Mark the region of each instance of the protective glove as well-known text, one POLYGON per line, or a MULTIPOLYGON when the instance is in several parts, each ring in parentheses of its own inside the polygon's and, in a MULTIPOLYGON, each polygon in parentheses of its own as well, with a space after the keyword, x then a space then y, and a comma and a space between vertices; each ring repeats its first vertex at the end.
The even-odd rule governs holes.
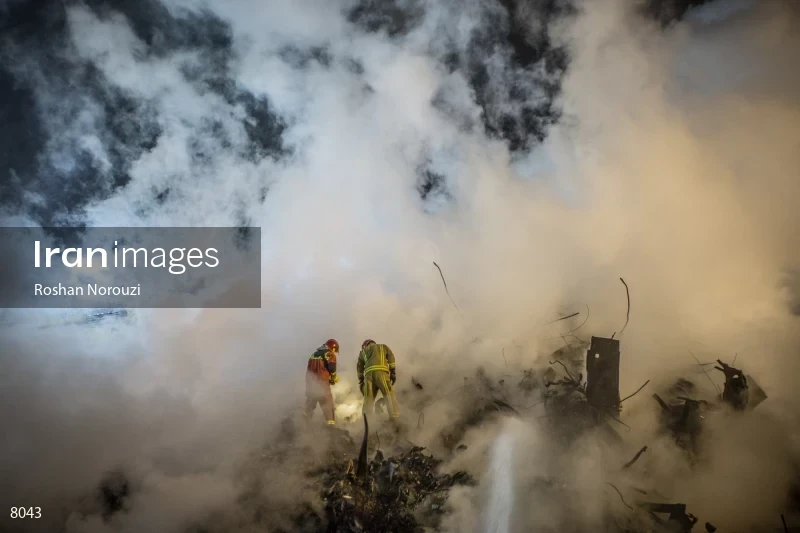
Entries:
POLYGON ((330 385, 334 385, 339 382, 339 377, 335 372, 331 374, 329 380, 330 385))
POLYGON ((364 394, 364 379, 362 378, 360 379, 359 380, 359 389, 362 393, 363 396, 364 394))
POLYGON ((394 385, 396 380, 396 373, 395 369, 391 369, 390 372, 390 380, 392 385, 394 385))

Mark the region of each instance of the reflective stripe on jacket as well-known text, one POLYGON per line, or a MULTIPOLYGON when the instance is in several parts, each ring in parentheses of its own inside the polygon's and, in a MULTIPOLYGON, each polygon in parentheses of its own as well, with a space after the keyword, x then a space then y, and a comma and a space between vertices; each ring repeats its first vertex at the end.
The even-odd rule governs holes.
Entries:
POLYGON ((396 367, 395 355, 387 345, 373 343, 362 349, 359 355, 357 369, 359 380, 363 378, 364 374, 375 371, 383 371, 388 372, 396 367))
POLYGON ((336 354, 323 345, 315 351, 313 355, 309 358, 307 366, 307 378, 314 378, 327 383, 330 378, 332 373, 336 372, 336 354))

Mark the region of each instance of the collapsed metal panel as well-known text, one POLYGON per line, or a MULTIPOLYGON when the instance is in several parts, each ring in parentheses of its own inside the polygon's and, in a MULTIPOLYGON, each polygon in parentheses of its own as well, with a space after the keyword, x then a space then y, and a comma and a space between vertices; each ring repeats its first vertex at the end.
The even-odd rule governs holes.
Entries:
POLYGON ((589 404, 598 409, 618 409, 620 401, 619 390, 620 360, 621 356, 619 340, 599 337, 592 337, 587 356, 586 364, 587 374, 586 396, 589 404))

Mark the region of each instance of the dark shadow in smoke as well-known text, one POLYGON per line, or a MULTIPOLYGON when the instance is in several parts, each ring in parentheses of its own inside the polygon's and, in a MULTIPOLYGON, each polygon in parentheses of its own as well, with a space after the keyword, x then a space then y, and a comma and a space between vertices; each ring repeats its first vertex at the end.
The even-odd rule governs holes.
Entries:
POLYGON ((76 61, 68 56, 69 37, 64 4, 60 2, 31 2, 9 12, 0 52, 3 64, 0 70, 0 94, 11 120, 0 137, 0 151, 8 161, 0 170, 5 176, 0 194, 0 203, 10 211, 26 213, 43 225, 76 224, 82 209, 89 201, 106 197, 129 182, 130 163, 143 152, 153 148, 160 134, 154 107, 108 84, 104 76, 92 64, 76 61), (80 146, 76 139, 65 138, 62 131, 47 131, 45 119, 53 110, 43 108, 37 98, 35 78, 26 77, 26 70, 35 64, 41 77, 38 81, 60 96, 58 113, 68 122, 76 120, 90 101, 99 105, 101 117, 95 125, 104 144, 112 169, 106 172, 88 150, 80 146), (63 155, 58 158, 58 164, 44 156, 47 143, 56 140, 63 155))
MULTIPOLYGON (((552 42, 547 30, 553 23, 577 13, 575 2, 568 0, 498 0, 499 7, 488 7, 485 12, 486 20, 475 30, 467 49, 460 53, 454 49, 440 58, 451 73, 462 69, 475 94, 476 100, 481 109, 486 134, 505 141, 512 153, 527 152, 545 139, 548 128, 560 120, 562 111, 553 103, 561 89, 561 82, 569 62, 567 51, 552 42), (511 78, 504 84, 493 83, 486 61, 492 54, 504 50, 510 54, 511 78), (539 77, 531 95, 530 86, 521 80, 535 71, 547 74, 539 77), (503 102, 511 102, 512 106, 503 106, 503 102), (531 21, 538 22, 534 30, 531 21)), ((645 13, 666 25, 680 19, 691 6, 702 4, 707 0, 650 0, 646 5, 645 13)))
MULTIPOLYGON (((43 226, 80 225, 85 222, 84 208, 90 203, 107 198, 131 182, 130 169, 136 160, 156 146, 161 135, 157 105, 111 84, 96 66, 75 57, 72 51, 64 2, 32 1, 9 5, 1 14, 2 40, 0 44, 0 101, 4 102, 1 116, 5 126, 0 137, 0 206, 12 214, 25 214, 43 226), (65 125, 73 124, 90 108, 94 110, 93 128, 107 155, 110 168, 105 168, 79 140, 47 126, 54 114, 65 125), (38 98, 38 90, 57 97, 57 108, 47 108, 38 98), (53 143, 58 145, 57 154, 48 153, 53 143), (31 76, 32 66, 38 71, 31 76)), ((102 20, 117 12, 125 16, 135 34, 146 46, 144 56, 164 57, 176 52, 191 50, 199 53, 199 64, 181 66, 182 73, 199 93, 210 92, 221 95, 230 106, 242 106, 246 114, 244 125, 248 139, 246 145, 238 148, 238 156, 252 162, 267 158, 278 159, 291 153, 281 140, 287 124, 272 109, 265 97, 253 95, 237 86, 229 71, 229 64, 234 56, 230 26, 211 13, 182 11, 175 15, 156 0, 136 2, 90 0, 86 3, 102 20)), ((210 119, 189 142, 188 149, 195 165, 208 165, 213 153, 233 148, 221 124, 210 119)), ((153 207, 168 201, 173 190, 153 190, 153 207)))
POLYGON ((427 203, 442 200, 446 201, 453 199, 447 187, 446 177, 443 175, 424 168, 419 170, 416 188, 418 193, 423 201, 427 203))
POLYGON ((126 476, 120 471, 112 471, 104 478, 99 487, 98 494, 102 508, 102 517, 107 521, 116 513, 122 511, 131 494, 131 489, 130 484, 126 476))
POLYGON ((246 153, 247 158, 253 161, 269 157, 276 159, 287 157, 292 154, 291 148, 283 144, 282 136, 287 126, 285 121, 278 115, 272 112, 267 98, 255 96, 249 92, 241 91, 235 100, 243 105, 250 120, 245 122, 245 128, 247 132, 249 141, 246 153))
POLYGON ((500 4, 504 7, 508 15, 508 24, 506 28, 506 39, 513 51, 513 61, 521 67, 528 67, 536 63, 549 52, 554 51, 547 32, 547 24, 541 25, 539 30, 534 32, 529 29, 530 19, 524 14, 523 9, 534 9, 536 14, 545 22, 549 23, 559 18, 575 13, 575 8, 569 0, 541 0, 534 2, 530 0, 499 0, 500 4))
MULTIPOLYGON (((547 34, 547 27, 553 21, 574 11, 567 0, 549 0, 533 3, 520 0, 501 0, 485 10, 486 21, 475 32, 466 50, 451 50, 439 58, 450 72, 462 70, 476 96, 477 102, 481 108, 485 131, 490 135, 505 141, 512 152, 526 152, 545 138, 547 128, 560 118, 560 112, 553 106, 553 100, 560 90, 560 79, 568 64, 565 50, 553 46, 547 34), (485 62, 497 49, 509 52, 513 79, 507 84, 490 84, 490 75, 485 62), (548 74, 548 79, 542 78, 534 96, 519 88, 523 86, 519 81, 536 69, 541 69, 548 74), (539 32, 529 30, 531 8, 542 22, 539 32), (518 104, 509 109, 499 104, 508 100, 518 104)), ((348 13, 348 21, 369 32, 384 32, 391 38, 401 38, 418 26, 424 16, 424 9, 420 3, 412 0, 383 2, 363 0, 348 13)))
POLYGON ((550 0, 532 5, 516 0, 501 0, 501 9, 487 10, 485 23, 475 30, 469 44, 462 57, 452 53, 443 59, 454 70, 463 69, 481 109, 486 134, 504 140, 512 152, 526 152, 545 139, 548 127, 560 120, 560 111, 553 103, 560 91, 561 79, 567 67, 568 57, 564 49, 553 45, 546 30, 554 22, 573 13, 570 2, 550 0), (485 60, 500 49, 510 55, 510 79, 504 84, 493 83, 485 60), (538 78, 533 95, 527 84, 521 81, 535 71, 546 73, 538 78), (538 31, 530 29, 530 20, 535 16, 540 23, 538 31), (516 104, 509 107, 500 104, 507 101, 516 104))
POLYGON ((137 37, 147 45, 147 53, 157 57, 164 57, 178 50, 199 50, 208 55, 206 63, 216 63, 223 67, 232 56, 232 33, 229 25, 208 11, 193 12, 186 10, 179 10, 180 17, 176 16, 158 0, 139 0, 135 2, 124 0, 87 0, 86 4, 101 18, 105 18, 117 12, 125 16, 137 37))
POLYGON ((648 0, 644 9, 646 14, 654 19, 665 27, 681 19, 692 8, 707 3, 709 0, 648 0))
POLYGON ((350 22, 370 32, 384 31, 391 37, 400 37, 407 34, 420 24, 424 16, 424 6, 417 0, 362 0, 346 14, 350 22))
POLYGON ((330 66, 332 59, 329 49, 322 47, 313 47, 303 50, 295 46, 286 46, 280 50, 280 57, 286 62, 294 68, 299 69, 306 69, 314 62, 325 68, 330 66))
POLYGON ((0 67, 0 101, 4 102, 0 110, 0 116, 3 126, 0 130, 0 204, 7 206, 11 205, 18 206, 22 201, 22 181, 36 173, 36 156, 39 148, 46 138, 41 126, 35 116, 35 102, 31 89, 15 82, 11 73, 0 67))

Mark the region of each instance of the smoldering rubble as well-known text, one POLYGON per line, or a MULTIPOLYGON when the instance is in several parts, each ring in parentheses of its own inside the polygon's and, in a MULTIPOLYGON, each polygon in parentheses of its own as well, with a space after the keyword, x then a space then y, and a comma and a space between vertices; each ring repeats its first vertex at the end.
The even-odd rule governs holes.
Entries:
MULTIPOLYGON (((17 462, 3 481, 42 482, 35 499, 83 484, 82 471, 140 453, 146 440, 207 463, 187 442, 236 440, 220 422, 198 437, 189 422, 178 438, 161 439, 160 430, 193 418, 193 394, 203 397, 197 410, 269 417, 241 388, 272 389, 295 368, 278 361, 314 338, 345 331, 350 345, 366 335, 394 336, 403 347, 432 345, 426 357, 472 332, 528 339, 530 317, 567 298, 602 299, 604 291, 582 291, 605 271, 619 269, 649 286, 646 336, 718 339, 746 330, 750 346, 797 327, 797 227, 797 62, 796 2, 728 2, 728 20, 719 0, 692 20, 663 32, 630 17, 619 7, 643 2, 580 2, 584 12, 566 32, 534 13, 567 2, 362 2, 342 17, 334 2, 275 2, 281 9, 267 10, 258 2, 188 2, 0 2, 26 17, 2 24, 5 67, 0 74, 9 111, 2 197, 17 224, 114 226, 263 225, 265 238, 264 313, 199 319, 190 328, 169 314, 136 334, 149 342, 123 346, 117 333, 80 339, 81 352, 103 352, 103 363, 77 369, 60 338, 15 329, 14 337, 29 336, 36 356, 4 348, 2 396, 10 419, 3 454, 17 462), (109 385, 130 355, 153 367, 120 384, 148 390, 152 380, 179 403, 158 398, 141 406, 109 385), (444 267, 451 291, 429 300, 426 269, 433 260, 444 267), (786 272, 785 291, 776 295, 775 276, 786 272), (454 313, 440 320, 452 292, 454 313), (428 3, 425 17, 404 15, 428 3), (98 411, 116 423, 105 427, 97 422, 98 411), (776 325, 784 306, 795 314, 776 325), (740 6, 759 5, 752 19, 740 6)), ((589 344, 567 335, 563 351, 502 362, 501 351, 483 353, 484 371, 465 361, 442 377, 399 374, 405 432, 393 439, 377 420, 341 420, 333 446, 319 427, 304 428, 293 416, 238 470, 229 496, 182 511, 178 525, 149 520, 162 494, 172 507, 195 498, 184 485, 156 491, 142 473, 121 464, 79 505, 69 506, 69 532, 292 531, 371 527, 363 516, 396 487, 404 500, 377 507, 383 517, 402 515, 417 526, 452 531, 487 530, 457 519, 494 511, 483 505, 508 492, 503 474, 516 468, 515 501, 497 513, 525 530, 648 530, 696 516, 695 531, 709 524, 730 532, 749 508, 760 531, 792 526, 798 493, 777 477, 788 465, 763 459, 782 447, 761 445, 755 460, 745 442, 771 403, 793 399, 797 343, 779 342, 763 347, 757 375, 753 355, 720 354, 736 384, 709 396, 707 382, 725 379, 725 367, 702 354, 638 352, 609 329, 600 338, 619 340, 619 374, 640 357, 650 357, 641 392, 597 384, 595 371, 614 382, 615 365, 586 365, 589 344), (518 441, 513 456, 549 464, 504 464, 491 445, 512 419, 542 436, 544 451, 518 441), (381 493, 382 470, 406 458, 432 477, 421 484, 397 474, 381 493), (683 372, 660 372, 673 359, 689 360, 683 372), (756 382, 769 383, 770 399, 758 400, 756 382), (657 419, 656 432, 641 435, 645 420, 657 419), (366 432, 367 454, 358 477, 359 456, 366 432), (331 498, 342 512, 329 517, 325 510, 331 498), (346 505, 362 489, 361 506, 346 505), (442 524, 424 519, 429 507, 442 524)), ((697 2, 646 2, 655 6, 697 2)), ((785 438, 777 430, 762 439, 785 438)))
MULTIPOLYGON (((681 494, 662 484, 651 468, 667 442, 690 469, 702 469, 715 452, 715 440, 707 437, 720 419, 738 425, 769 398, 746 370, 722 361, 700 362, 684 376, 655 377, 624 398, 619 393, 619 374, 624 365, 624 343, 615 338, 593 337, 569 343, 542 360, 532 360, 530 369, 492 371, 479 367, 464 374, 454 390, 436 393, 419 378, 409 376, 399 390, 407 414, 399 425, 389 423, 378 401, 375 414, 361 417, 355 414, 340 421, 338 427, 324 427, 292 412, 276 425, 269 440, 238 466, 236 507, 213 510, 184 526, 185 533, 244 531, 353 533, 453 531, 455 514, 464 512, 463 502, 480 500, 497 481, 483 463, 469 454, 487 455, 476 435, 499 435, 503 420, 511 419, 544 432, 549 446, 562 454, 566 462, 574 463, 575 449, 590 443, 608 457, 625 459, 604 465, 601 472, 579 471, 577 478, 556 465, 529 478, 514 497, 515 502, 536 501, 558 519, 551 523, 540 522, 537 531, 575 531, 662 532, 718 531, 718 526, 702 515, 681 494), (634 402, 639 409, 650 409, 657 423, 652 442, 641 442, 629 437, 631 427, 621 414, 634 402), (578 509, 586 505, 587 491, 580 477, 596 478, 594 498, 602 504, 590 518, 578 509), (709 397, 699 384, 714 372, 724 379, 720 393, 709 397), (431 414, 437 406, 448 414, 443 418, 431 414)), ((99 515, 109 526, 130 510, 138 489, 136 480, 114 470, 99 485, 93 501, 72 524, 99 515)), ((784 512, 758 531, 780 531, 796 520, 798 508, 788 493, 784 512)), ((510 512, 517 517, 504 526, 504 531, 523 530, 525 508, 510 512)), ((525 454, 542 453, 531 447, 525 454)))

